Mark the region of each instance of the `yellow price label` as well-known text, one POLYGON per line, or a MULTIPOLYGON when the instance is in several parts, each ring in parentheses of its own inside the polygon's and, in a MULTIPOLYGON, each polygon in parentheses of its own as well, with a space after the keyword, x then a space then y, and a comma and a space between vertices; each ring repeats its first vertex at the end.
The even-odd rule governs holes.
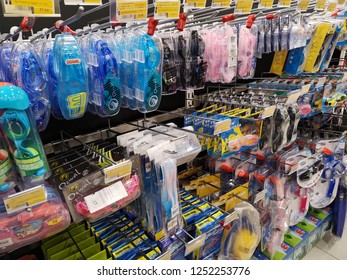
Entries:
POLYGON ((272 8, 273 6, 273 4, 274 0, 260 0, 259 7, 262 8, 272 8))
POLYGON ((22 192, 11 195, 3 200, 8 214, 35 206, 44 202, 47 200, 45 187, 42 185, 22 192))
POLYGON ((327 0, 317 0, 315 8, 315 10, 324 10, 327 0))
POLYGON ((131 174, 132 170, 132 161, 125 161, 127 162, 123 162, 117 165, 113 165, 104 169, 105 183, 107 184, 117 179, 122 178, 126 176, 131 174))
POLYGON ((253 0, 238 0, 236 5, 235 12, 236 13, 250 13, 253 5, 253 0))
POLYGON ((230 130, 231 123, 231 119, 225 119, 227 120, 220 121, 215 124, 214 135, 216 135, 226 131, 230 130))
POLYGON ((148 2, 147 1, 139 0, 135 0, 127 1, 121 0, 123 1, 117 1, 117 10, 118 20, 139 20, 146 19, 147 17, 148 2))
POLYGON ((53 9, 54 5, 53 1, 51 0, 12 0, 11 3, 16 6, 22 6, 38 8, 42 8, 53 9))
POLYGON ((155 3, 156 7, 155 14, 155 18, 177 18, 179 17, 180 7, 180 2, 178 1, 172 1, 166 0, 168 1, 156 1, 155 3))
POLYGON ((307 11, 308 7, 310 3, 310 0, 300 0, 299 4, 298 5, 299 9, 302 11, 307 11))
POLYGON ((206 7, 206 0, 187 0, 185 3, 185 8, 202 8, 206 7))
POLYGON ((341 5, 345 4, 345 0, 338 0, 338 4, 341 5))
POLYGON ((290 0, 281 0, 278 2, 278 6, 285 7, 290 7, 292 1, 290 0))
POLYGON ((230 7, 231 1, 229 0, 213 0, 212 5, 214 7, 230 7))
POLYGON ((327 7, 327 11, 331 12, 335 12, 335 11, 337 7, 337 3, 336 2, 334 3, 330 2, 327 7))

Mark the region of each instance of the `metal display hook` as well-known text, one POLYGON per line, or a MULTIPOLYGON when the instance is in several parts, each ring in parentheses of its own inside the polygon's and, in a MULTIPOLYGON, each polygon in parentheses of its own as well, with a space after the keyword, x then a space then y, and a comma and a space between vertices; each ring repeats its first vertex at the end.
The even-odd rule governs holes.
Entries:
POLYGON ((14 37, 24 31, 31 31, 33 27, 35 22, 35 18, 33 17, 24 17, 19 27, 15 30, 13 34, 9 34, 4 37, 0 42, 0 44, 1 44, 6 41, 14 37))
POLYGON ((63 21, 59 21, 54 24, 54 26, 49 29, 45 32, 32 38, 29 42, 33 42, 39 39, 44 37, 49 34, 59 29, 63 31, 65 28, 63 30, 63 27, 67 27, 67 25, 68 25, 75 22, 81 18, 84 11, 84 7, 82 6, 80 6, 77 11, 75 15, 63 21))

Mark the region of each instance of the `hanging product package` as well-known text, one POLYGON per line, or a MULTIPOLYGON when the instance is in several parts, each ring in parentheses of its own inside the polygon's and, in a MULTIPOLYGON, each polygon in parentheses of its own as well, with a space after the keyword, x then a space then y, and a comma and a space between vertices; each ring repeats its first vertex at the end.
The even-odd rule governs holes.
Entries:
POLYGON ((143 113, 155 111, 159 106, 161 101, 162 91, 162 42, 158 37, 139 32, 134 41, 134 56, 135 54, 134 63, 134 92, 133 92, 137 105, 138 110, 143 113))
POLYGON ((40 137, 36 127, 35 121, 32 115, 29 99, 26 93, 21 88, 10 85, 7 85, 0 87, 0 107, 1 113, 0 120, 2 132, 6 138, 10 146, 10 151, 13 151, 13 158, 21 177, 24 182, 26 187, 30 187, 34 183, 40 182, 46 179, 50 176, 50 170, 40 137))
POLYGON ((2 133, 0 133, 0 193, 3 193, 8 191, 14 188, 17 184, 18 180, 10 154, 8 146, 6 139, 2 133))
POLYGON ((1 46, 0 53, 0 63, 1 81, 4 82, 11 82, 10 62, 10 57, 13 45, 13 43, 11 42, 6 42, 1 46))
POLYGON ((53 116, 57 119, 64 119, 64 118, 60 109, 58 101, 58 86, 57 77, 54 71, 53 58, 54 55, 53 50, 54 41, 52 40, 46 40, 43 45, 42 48, 41 55, 44 62, 45 67, 49 81, 48 83, 49 95, 49 99, 51 103, 51 111, 53 116))
POLYGON ((252 27, 248 29, 245 25, 239 26, 238 45, 238 65, 237 69, 238 77, 243 79, 252 78, 254 75, 256 64, 256 58, 258 29, 256 25, 252 25, 252 27))
POLYGON ((35 119, 38 130, 43 131, 46 127, 48 123, 50 115, 50 103, 48 100, 48 96, 47 77, 43 63, 40 56, 37 53, 33 45, 28 42, 17 42, 13 47, 10 58, 10 62, 11 82, 15 85, 21 87, 27 94, 29 99, 32 112, 35 119))
POLYGON ((133 32, 128 32, 122 36, 122 63, 121 65, 122 69, 121 73, 121 77, 123 92, 123 106, 132 110, 136 110, 137 108, 136 100, 135 100, 133 92, 134 92, 134 78, 136 78, 134 71, 134 59, 133 61, 134 53, 134 44, 135 36, 133 32))
POLYGON ((91 80, 89 84, 91 85, 90 91, 91 99, 94 104, 98 115, 102 117, 109 117, 115 115, 119 112, 121 105, 121 85, 117 70, 118 66, 117 61, 109 45, 111 42, 102 37, 102 34, 97 33, 95 34, 91 34, 88 41, 88 53, 89 77, 91 80))
POLYGON ((56 191, 48 185, 41 185, 32 189, 25 191, 11 194, 5 197, 0 197, 0 254, 14 250, 41 240, 64 230, 70 225, 70 216, 69 212, 56 191), (26 204, 18 205, 18 201, 26 201, 26 204))
POLYGON ((177 82, 178 68, 176 64, 177 59, 175 50, 177 46, 175 46, 175 42, 171 34, 164 33, 160 35, 162 41, 163 49, 163 85, 162 94, 165 95, 175 94, 177 91, 177 82))
POLYGON ((220 254, 218 258, 222 260, 249 260, 252 256, 261 239, 261 233, 260 216, 258 211, 250 204, 247 202, 243 201, 235 206, 235 210, 237 214, 237 220, 233 221, 229 229, 225 229, 224 231, 220 254))
POLYGON ((54 53, 53 58, 54 72, 57 78, 58 88, 57 93, 59 106, 63 116, 67 120, 79 118, 83 116, 87 109, 88 100, 87 85, 88 86, 86 69, 80 48, 75 38, 69 33, 64 33, 55 37, 53 52, 54 53))

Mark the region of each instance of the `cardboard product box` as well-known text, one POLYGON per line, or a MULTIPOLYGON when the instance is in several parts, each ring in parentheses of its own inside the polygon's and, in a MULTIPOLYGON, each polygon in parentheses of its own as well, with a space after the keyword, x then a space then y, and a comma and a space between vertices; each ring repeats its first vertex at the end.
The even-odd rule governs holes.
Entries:
MULTIPOLYGON (((293 260, 294 254, 294 248, 285 242, 282 242, 281 247, 274 255, 272 259, 273 260, 293 260)), ((266 251, 262 252, 258 249, 257 248, 255 252, 253 255, 252 259, 261 260, 270 260, 271 258, 270 253, 266 251)))
POLYGON ((309 245, 309 239, 310 233, 304 230, 296 225, 290 227, 290 232, 296 233, 294 234, 302 239, 302 241, 300 245, 298 245, 302 248, 300 250, 299 248, 296 255, 302 258, 299 259, 301 259, 308 253, 309 245), (301 255, 302 254, 304 255, 301 255))
POLYGON ((322 221, 321 225, 320 226, 320 238, 321 240, 330 229, 331 228, 333 212, 332 208, 328 207, 325 208, 321 209, 316 209, 310 208, 308 212, 309 215, 322 221))
POLYGON ((323 222, 311 216, 306 216, 305 219, 297 224, 297 227, 309 233, 308 240, 308 247, 307 252, 308 252, 317 244, 320 239, 321 233, 319 227, 321 224, 323 222))
POLYGON ((299 260, 303 258, 306 254, 307 253, 307 249, 308 239, 304 239, 294 231, 290 230, 285 234, 284 239, 284 241, 292 247, 293 247, 294 250, 293 255, 293 260, 299 260))

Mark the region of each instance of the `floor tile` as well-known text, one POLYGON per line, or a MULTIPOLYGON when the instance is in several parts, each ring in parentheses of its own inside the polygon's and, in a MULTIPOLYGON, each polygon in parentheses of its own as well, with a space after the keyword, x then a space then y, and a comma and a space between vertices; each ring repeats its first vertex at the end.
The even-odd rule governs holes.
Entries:
POLYGON ((304 260, 334 260, 338 259, 336 258, 322 250, 316 247, 313 247, 310 252, 302 259, 304 260))
POLYGON ((343 260, 347 260, 347 231, 345 231, 343 237, 339 240, 332 241, 330 237, 329 239, 328 236, 320 241, 317 245, 318 248, 333 256, 338 259, 343 260))

